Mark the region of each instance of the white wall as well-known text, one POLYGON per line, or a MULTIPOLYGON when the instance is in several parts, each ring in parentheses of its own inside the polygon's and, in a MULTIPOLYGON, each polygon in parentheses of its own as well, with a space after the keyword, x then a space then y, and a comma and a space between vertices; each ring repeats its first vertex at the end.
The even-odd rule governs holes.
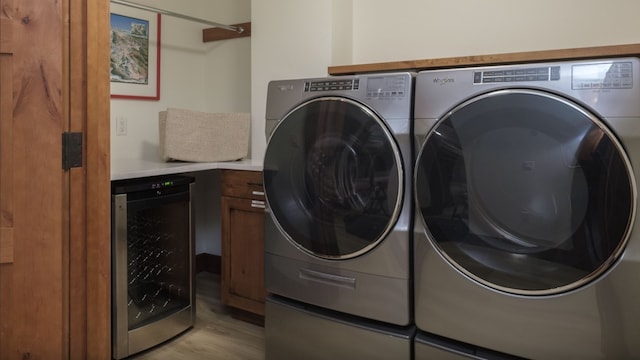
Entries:
MULTIPOLYGON (((112 162, 125 158, 158 159, 158 112, 170 107, 175 107, 208 112, 249 112, 251 108, 250 94, 251 82, 250 74, 251 44, 250 38, 245 38, 206 43, 202 43, 202 30, 210 26, 170 16, 163 15, 161 23, 161 93, 159 101, 124 100, 111 99, 111 149, 112 162), (127 119, 127 136, 116 136, 116 120, 119 116, 127 119)), ((136 3, 225 24, 232 24, 250 21, 250 0, 188 0, 184 1, 160 0, 135 0, 136 3)))
POLYGON ((506 0, 399 0, 393 2, 380 0, 353 0, 353 63, 367 63, 515 52, 636 43, 640 43, 640 22, 637 18, 640 11, 640 2, 625 0, 535 0, 522 1, 506 0))
POLYGON ((321 77, 327 75, 327 67, 336 61, 348 61, 351 57, 351 10, 352 0, 334 0, 328 1, 306 0, 252 0, 251 8, 252 28, 252 60, 251 64, 252 78, 252 88, 251 92, 252 104, 252 159, 263 159, 266 141, 264 132, 267 86, 269 81, 276 80, 310 77, 321 77))

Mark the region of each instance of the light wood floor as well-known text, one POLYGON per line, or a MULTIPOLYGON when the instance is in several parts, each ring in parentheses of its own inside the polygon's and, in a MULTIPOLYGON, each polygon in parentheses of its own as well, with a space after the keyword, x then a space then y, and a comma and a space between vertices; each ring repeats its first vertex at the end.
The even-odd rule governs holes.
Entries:
POLYGON ((250 360, 263 360, 265 344, 264 335, 264 328, 253 324, 231 318, 230 309, 220 303, 220 276, 206 272, 199 272, 196 277, 196 287, 197 297, 196 312, 197 316, 195 327, 171 340, 154 348, 130 357, 129 359, 143 360, 172 360, 176 359, 185 360, 205 360, 227 359, 250 360))

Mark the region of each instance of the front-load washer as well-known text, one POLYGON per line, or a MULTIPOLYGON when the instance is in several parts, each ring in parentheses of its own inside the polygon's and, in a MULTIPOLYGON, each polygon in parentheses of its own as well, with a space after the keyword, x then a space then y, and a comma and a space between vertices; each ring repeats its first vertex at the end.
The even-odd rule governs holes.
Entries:
POLYGON ((640 358, 640 231, 636 215, 637 203, 636 172, 640 167, 640 64, 637 58, 615 58, 428 71, 419 73, 416 80, 415 117, 416 154, 415 187, 416 216, 414 237, 415 273, 415 320, 420 331, 459 342, 521 357, 539 359, 619 359, 640 358))
POLYGON ((412 300, 411 237, 413 213, 411 189, 412 171, 412 111, 413 73, 382 73, 374 74, 308 79, 273 81, 268 84, 266 115, 267 142, 263 172, 266 201, 265 218, 265 284, 267 292, 335 311, 402 326, 412 324, 412 300))

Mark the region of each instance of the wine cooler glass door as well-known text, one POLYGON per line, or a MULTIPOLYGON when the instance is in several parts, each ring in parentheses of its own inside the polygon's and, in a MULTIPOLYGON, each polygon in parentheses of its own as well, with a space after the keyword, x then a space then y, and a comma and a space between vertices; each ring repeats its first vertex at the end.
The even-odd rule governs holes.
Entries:
POLYGON ((192 313, 193 288, 192 283, 192 251, 189 188, 185 186, 186 190, 173 193, 167 189, 156 192, 149 192, 150 197, 135 193, 114 195, 115 237, 113 253, 114 299, 114 330, 120 334, 113 334, 128 350, 123 352, 130 355, 164 339, 153 340, 151 335, 143 335, 146 327, 150 329, 182 312, 192 313), (143 339, 140 345, 136 344, 134 333, 143 339))

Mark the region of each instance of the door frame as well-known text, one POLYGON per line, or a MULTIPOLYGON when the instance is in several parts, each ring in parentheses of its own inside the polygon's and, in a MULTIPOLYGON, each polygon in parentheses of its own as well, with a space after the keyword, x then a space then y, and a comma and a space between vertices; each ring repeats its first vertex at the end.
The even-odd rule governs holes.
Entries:
POLYGON ((66 18, 65 55, 66 89, 69 132, 83 132, 83 167, 70 169, 68 178, 69 224, 69 330, 69 359, 111 359, 111 320, 110 193, 110 125, 109 38, 109 0, 86 1, 82 0, 68 0, 64 2, 66 18))

